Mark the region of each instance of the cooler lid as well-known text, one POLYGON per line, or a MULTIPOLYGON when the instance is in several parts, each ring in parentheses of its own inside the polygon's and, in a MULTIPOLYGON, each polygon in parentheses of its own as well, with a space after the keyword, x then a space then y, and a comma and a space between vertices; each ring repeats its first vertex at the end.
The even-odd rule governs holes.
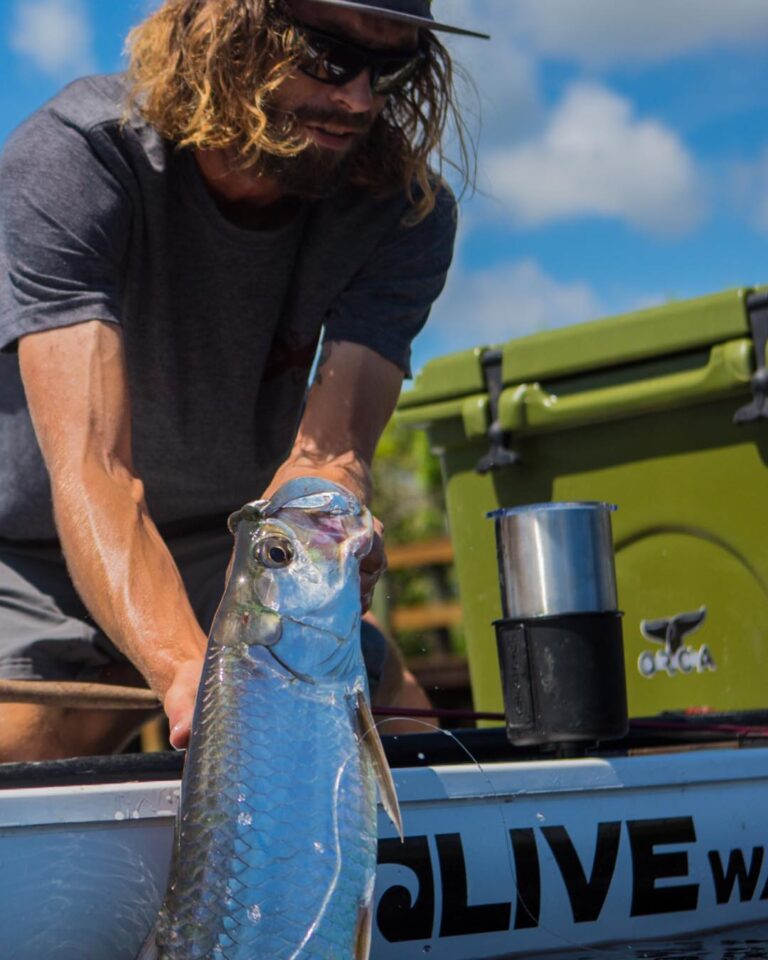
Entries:
MULTIPOLYGON (((752 289, 738 288, 720 293, 593 321, 512 340, 494 348, 502 351, 502 381, 504 386, 548 380, 699 350, 718 343, 751 336, 746 300, 752 289)), ((486 392, 482 358, 489 346, 476 348, 430 361, 417 377, 413 388, 402 396, 399 408, 407 409, 486 392)))

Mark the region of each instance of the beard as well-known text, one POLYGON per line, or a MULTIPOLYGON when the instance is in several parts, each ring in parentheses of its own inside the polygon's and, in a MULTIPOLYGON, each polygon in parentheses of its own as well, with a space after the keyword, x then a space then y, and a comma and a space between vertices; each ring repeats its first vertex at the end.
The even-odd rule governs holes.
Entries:
POLYGON ((273 107, 269 111, 269 122, 281 139, 305 140, 306 144, 298 154, 285 157, 261 152, 252 168, 260 176, 274 178, 279 184, 284 194, 304 200, 320 200, 332 196, 347 184, 356 158, 367 141, 374 120, 370 113, 356 115, 328 109, 300 107, 291 112, 280 111, 273 107), (301 129, 304 124, 328 125, 356 131, 357 136, 346 151, 325 148, 309 140, 301 129))

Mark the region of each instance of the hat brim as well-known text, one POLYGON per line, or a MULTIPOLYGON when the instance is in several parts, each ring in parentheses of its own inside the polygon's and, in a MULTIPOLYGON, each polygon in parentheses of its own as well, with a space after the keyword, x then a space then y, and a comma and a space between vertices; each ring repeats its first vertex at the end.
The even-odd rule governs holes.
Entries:
POLYGON ((351 9, 361 13, 367 13, 394 21, 412 24, 427 29, 483 39, 490 39, 490 35, 435 21, 430 18, 393 11, 389 9, 370 5, 366 3, 360 3, 355 0, 312 0, 314 2, 337 7, 351 9))

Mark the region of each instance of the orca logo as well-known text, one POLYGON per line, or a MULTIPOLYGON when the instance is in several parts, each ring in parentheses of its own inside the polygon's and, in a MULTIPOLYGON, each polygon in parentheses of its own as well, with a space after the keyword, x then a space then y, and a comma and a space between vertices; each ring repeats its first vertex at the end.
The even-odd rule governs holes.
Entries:
POLYGON ((708 670, 713 671, 717 669, 711 652, 705 643, 697 649, 685 643, 685 638, 700 628, 705 621, 707 612, 706 607, 702 606, 698 611, 682 613, 666 619, 643 620, 640 625, 641 633, 647 640, 663 645, 663 650, 643 651, 638 658, 638 670, 642 676, 649 679, 661 672, 665 672, 671 677, 680 674, 702 673, 708 670))

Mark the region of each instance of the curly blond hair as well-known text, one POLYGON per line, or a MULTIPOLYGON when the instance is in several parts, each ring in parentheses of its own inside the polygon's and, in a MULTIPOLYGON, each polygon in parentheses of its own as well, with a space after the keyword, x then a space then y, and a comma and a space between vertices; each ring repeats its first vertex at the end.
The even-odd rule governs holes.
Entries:
MULTIPOLYGON (((244 167, 257 162, 261 154, 290 158, 307 148, 307 141, 294 131, 270 122, 269 108, 272 95, 296 67, 297 41, 283 0, 168 0, 128 35, 130 105, 163 136, 181 147, 234 149, 244 167)), ((408 222, 419 222, 434 208, 444 163, 457 170, 465 187, 473 181, 474 149, 456 102, 453 65, 447 51, 434 34, 425 31, 423 41, 426 57, 422 67, 405 87, 389 96, 364 145, 353 158, 350 174, 351 182, 379 196, 404 189, 411 206, 408 222), (457 161, 448 160, 442 149, 448 122, 453 122, 458 150, 457 161)))

